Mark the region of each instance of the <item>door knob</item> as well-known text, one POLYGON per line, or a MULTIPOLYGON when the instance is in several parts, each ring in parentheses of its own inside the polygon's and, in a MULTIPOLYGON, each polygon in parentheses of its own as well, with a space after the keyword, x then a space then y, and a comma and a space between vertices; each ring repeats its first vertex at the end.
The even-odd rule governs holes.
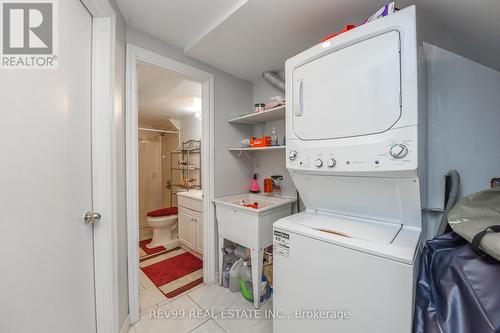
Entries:
POLYGON ((99 222, 101 218, 101 214, 94 212, 87 211, 84 215, 83 220, 85 224, 96 223, 94 222, 99 222))

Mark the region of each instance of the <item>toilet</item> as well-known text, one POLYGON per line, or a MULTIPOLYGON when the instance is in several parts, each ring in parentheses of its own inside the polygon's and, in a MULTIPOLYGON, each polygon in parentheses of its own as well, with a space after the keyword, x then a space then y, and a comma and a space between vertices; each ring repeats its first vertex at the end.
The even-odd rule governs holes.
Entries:
POLYGON ((170 207, 151 211, 147 213, 147 222, 151 227, 153 232, 152 241, 146 245, 149 248, 154 248, 159 246, 163 246, 168 248, 170 244, 178 242, 177 239, 177 230, 178 211, 177 207, 170 207))

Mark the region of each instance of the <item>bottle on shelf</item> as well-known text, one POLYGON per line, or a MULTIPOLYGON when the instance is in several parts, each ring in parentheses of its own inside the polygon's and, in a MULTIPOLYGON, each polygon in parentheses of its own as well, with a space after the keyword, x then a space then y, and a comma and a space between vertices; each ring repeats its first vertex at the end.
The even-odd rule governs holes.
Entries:
POLYGON ((276 128, 274 128, 272 129, 271 140, 271 146, 278 146, 278 136, 276 132, 276 128))

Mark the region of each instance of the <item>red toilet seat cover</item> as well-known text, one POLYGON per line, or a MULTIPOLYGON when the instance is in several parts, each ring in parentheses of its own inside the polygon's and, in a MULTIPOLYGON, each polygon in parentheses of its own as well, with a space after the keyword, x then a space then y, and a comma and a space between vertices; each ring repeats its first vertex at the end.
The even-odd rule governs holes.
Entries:
POLYGON ((165 208, 152 211, 148 212, 147 215, 149 217, 160 217, 174 215, 178 214, 178 208, 176 207, 171 207, 169 208, 165 208))

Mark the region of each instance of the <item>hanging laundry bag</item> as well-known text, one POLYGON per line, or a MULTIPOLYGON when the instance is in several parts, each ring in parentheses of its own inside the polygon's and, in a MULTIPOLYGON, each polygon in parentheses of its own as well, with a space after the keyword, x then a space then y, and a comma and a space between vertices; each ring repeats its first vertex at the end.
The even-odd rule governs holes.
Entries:
POLYGON ((500 263, 495 260, 490 260, 476 253, 472 248, 470 243, 455 232, 451 232, 437 237, 427 242, 422 252, 419 275, 417 283, 415 311, 413 333, 500 333, 500 263))
POLYGON ((496 188, 480 192, 470 195, 457 202, 448 215, 448 223, 455 232, 470 242, 473 249, 480 255, 486 255, 500 261, 500 188, 496 188))

